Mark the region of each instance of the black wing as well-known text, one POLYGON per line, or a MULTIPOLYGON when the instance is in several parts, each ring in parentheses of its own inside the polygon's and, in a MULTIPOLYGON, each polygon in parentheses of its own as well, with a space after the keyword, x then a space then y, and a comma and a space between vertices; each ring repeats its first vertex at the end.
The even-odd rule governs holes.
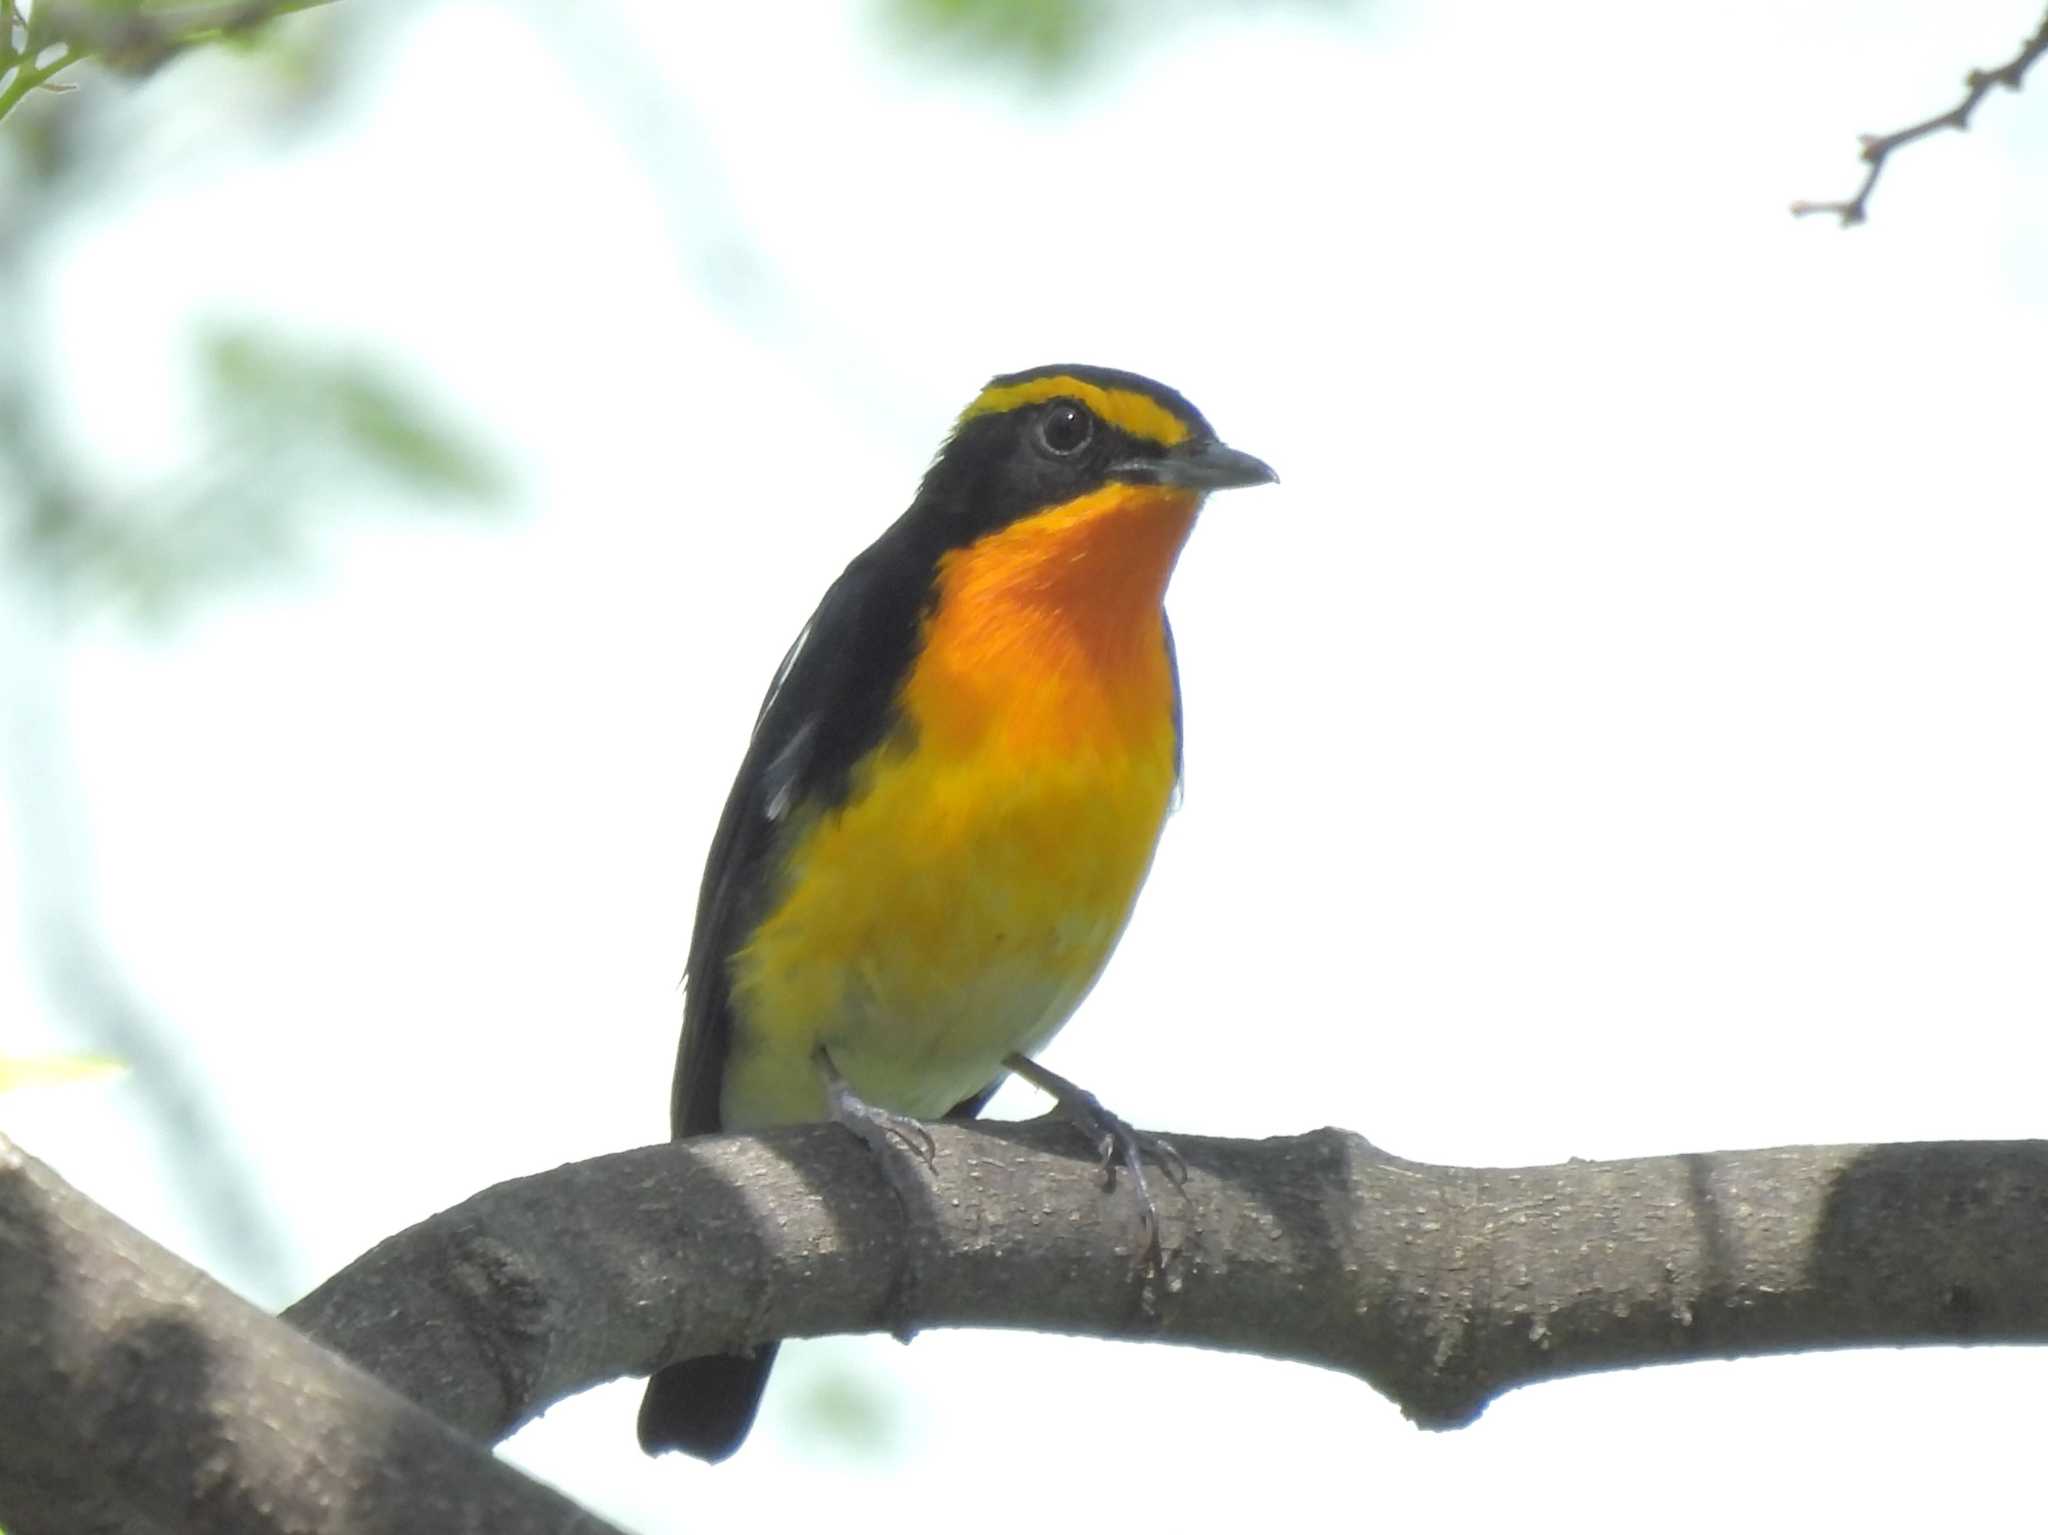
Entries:
POLYGON ((672 1099, 672 1132, 678 1136, 718 1131, 720 1090, 731 1033, 728 962, 760 917, 779 865, 782 837, 799 807, 823 808, 844 802, 853 766, 885 738, 896 722, 897 698, 913 657, 930 592, 932 566, 906 546, 901 522, 854 561, 831 588, 785 657, 764 700, 751 741, 712 841, 699 896, 689 953, 683 1028, 672 1099))
MULTIPOLYGON (((728 967, 772 895, 788 829, 798 812, 843 803, 853 768, 895 725, 898 693, 911 664, 929 595, 933 563, 921 560, 901 521, 836 580, 781 664, 759 712, 750 744, 726 804, 707 859, 691 940, 682 1038, 672 1096, 672 1133, 681 1137, 721 1129, 720 1096, 732 1031, 728 967)), ((647 1387, 639 1419, 640 1443, 651 1453, 675 1447, 712 1462, 727 1457, 742 1443, 756 1413, 776 1351, 771 1343, 743 1354, 701 1356, 658 1370, 647 1387)))

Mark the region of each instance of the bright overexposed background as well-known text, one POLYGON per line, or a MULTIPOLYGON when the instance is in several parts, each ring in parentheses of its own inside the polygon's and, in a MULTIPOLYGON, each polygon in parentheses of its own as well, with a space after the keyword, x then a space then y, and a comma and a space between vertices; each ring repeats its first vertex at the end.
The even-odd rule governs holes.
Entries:
MULTIPOLYGON (((336 518, 293 567, 151 623, 0 597, 0 678, 13 774, 61 779, 0 799, 2 1049, 96 1049, 30 943, 36 870, 61 855, 126 982, 169 1031, 276 1236, 260 1272, 165 1165, 136 1079, 10 1095, 0 1124, 86 1191, 267 1304, 280 1305, 390 1231, 500 1179, 663 1136, 687 926, 702 856, 767 676, 827 581, 904 503, 950 417, 989 373, 1067 359, 1136 369, 1173 383, 1284 483, 1211 506, 1170 596, 1186 694, 1187 793, 1117 960, 1048 1060, 1146 1127, 1249 1137, 1341 1124, 1416 1159, 1512 1164, 1797 1142, 2039 1136, 2048 1126, 2048 521, 2039 462, 2048 322, 2048 98, 1997 94, 1972 129, 1897 156, 1858 231, 1787 216, 1788 202, 1854 190, 1856 135, 1932 114, 2039 22, 2039 0, 1480 4, 1151 8, 1073 77, 1049 80, 908 38, 871 4, 576 8, 464 3, 362 10, 334 98, 291 132, 251 129, 228 57, 186 58, 139 87, 79 72, 126 151, 118 179, 40 244, 41 339, 73 447, 115 483, 175 461, 192 428, 183 351, 204 322, 249 319, 385 357, 492 451, 513 488, 496 516, 336 518), (66 849, 18 810, 61 805, 66 849)), ((2038 1514, 2038 1352, 1875 1353, 1633 1372, 1522 1391, 1458 1434, 1426 1436, 1353 1380, 1239 1357, 1021 1336, 939 1334, 791 1347, 754 1441, 719 1469, 638 1454, 630 1382, 558 1406, 505 1453, 633 1530, 1222 1528, 1278 1516, 1383 1528, 1962 1528, 2038 1514)))

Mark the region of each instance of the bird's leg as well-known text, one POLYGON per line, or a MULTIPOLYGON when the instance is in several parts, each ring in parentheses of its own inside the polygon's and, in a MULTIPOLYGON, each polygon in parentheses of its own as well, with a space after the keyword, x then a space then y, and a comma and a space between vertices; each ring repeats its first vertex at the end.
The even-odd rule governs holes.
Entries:
POLYGON ((825 1047, 820 1045, 813 1056, 824 1082, 830 1119, 852 1131, 879 1156, 888 1157, 898 1145, 911 1153, 929 1169, 935 1163, 935 1144, 928 1130, 917 1119, 872 1106, 857 1095, 839 1071, 825 1047))
MULTIPOLYGON (((819 1045, 813 1058, 823 1080, 830 1119, 854 1133, 871 1151, 885 1180, 913 1228, 931 1200, 916 1171, 898 1157, 898 1149, 906 1150, 929 1171, 935 1164, 936 1146, 927 1128, 915 1118, 885 1110, 860 1099, 840 1072, 825 1046, 819 1045)), ((916 1276, 905 1247, 906 1259, 892 1284, 883 1314, 891 1320, 891 1332, 900 1342, 909 1343, 916 1333, 909 1320, 916 1276)))
POLYGON ((1095 1096, 1065 1078, 1022 1055, 1013 1053, 1005 1058, 1004 1065, 1016 1075, 1053 1097, 1060 1112, 1096 1145, 1106 1186, 1113 1186, 1117 1166, 1129 1173, 1139 1204, 1148 1260, 1157 1263, 1162 1255, 1158 1217, 1142 1162, 1149 1154, 1176 1189, 1185 1182, 1188 1167, 1179 1153, 1163 1138, 1144 1135, 1105 1108, 1095 1096))

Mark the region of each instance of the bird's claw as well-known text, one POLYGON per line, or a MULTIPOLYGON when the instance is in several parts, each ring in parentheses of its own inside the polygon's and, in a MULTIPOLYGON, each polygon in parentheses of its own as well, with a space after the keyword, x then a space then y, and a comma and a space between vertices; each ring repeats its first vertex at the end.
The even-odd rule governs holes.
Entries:
POLYGON ((1187 1162, 1167 1140, 1142 1133, 1105 1108, 1094 1095, 1024 1057, 1012 1057, 1006 1064, 1026 1080, 1054 1095, 1059 1111, 1086 1136, 1097 1151, 1105 1187, 1113 1189, 1119 1167, 1129 1176, 1138 1203, 1145 1263, 1157 1268, 1163 1264, 1161 1225, 1143 1163, 1148 1156, 1177 1190, 1185 1186, 1187 1162))
POLYGON ((1102 1112, 1111 1120, 1111 1126, 1096 1133, 1099 1164, 1106 1186, 1113 1186, 1116 1167, 1120 1166, 1141 1177, 1141 1162, 1148 1157, 1175 1188, 1184 1186, 1187 1176, 1186 1160, 1166 1138, 1135 1131, 1128 1123, 1102 1112))
POLYGON ((1186 1183, 1186 1162, 1164 1138, 1142 1134, 1089 1097, 1085 1105, 1062 1104, 1069 1118, 1094 1137, 1105 1187, 1113 1189, 1119 1168, 1129 1176, 1137 1200, 1143 1241, 1142 1256, 1147 1264, 1156 1268, 1163 1263, 1161 1224, 1144 1165, 1148 1156, 1177 1190, 1186 1183))
POLYGON ((858 1097, 834 1066, 822 1048, 818 1057, 825 1081, 827 1103, 832 1120, 853 1132, 879 1156, 889 1156, 899 1147, 918 1159, 928 1170, 935 1166, 936 1144, 928 1129, 917 1119, 882 1109, 858 1097))
POLYGON ((857 1135, 879 1155, 890 1155, 898 1147, 917 1158, 928 1170, 935 1165, 936 1147, 930 1132, 917 1120, 874 1107, 848 1094, 833 1096, 832 1119, 857 1135))

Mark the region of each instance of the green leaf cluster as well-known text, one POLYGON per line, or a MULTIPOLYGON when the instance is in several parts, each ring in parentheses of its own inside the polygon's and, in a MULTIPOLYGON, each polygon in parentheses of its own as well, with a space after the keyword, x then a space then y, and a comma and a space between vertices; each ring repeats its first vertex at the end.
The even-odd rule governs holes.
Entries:
POLYGON ((98 490, 79 466, 52 457, 53 437, 31 412, 0 410, 0 463, 15 469, 19 505, 14 552, 61 597, 109 598, 144 616, 166 616, 203 591, 297 563, 311 534, 336 514, 397 495, 413 504, 488 510, 507 494, 506 476, 494 457, 386 366, 360 354, 242 324, 217 325, 201 335, 197 353, 203 429, 189 463, 163 484, 119 495, 98 490))
POLYGON ((242 449, 277 464, 288 455, 329 455, 340 465, 386 474, 402 488, 423 495, 486 502, 503 495, 502 477, 491 461, 383 366, 359 356, 333 354, 245 326, 216 328, 202 339, 199 364, 217 423, 235 437, 242 449))
MULTIPOLYGON (((1233 10, 1241 13, 1282 8, 1283 0, 876 0, 883 28, 907 49, 934 48, 971 64, 1018 75, 1042 87, 1071 83, 1118 52, 1165 35, 1207 11, 1233 10)), ((1354 9, 1360 0, 1284 0, 1296 9, 1343 10, 1354 9)))

